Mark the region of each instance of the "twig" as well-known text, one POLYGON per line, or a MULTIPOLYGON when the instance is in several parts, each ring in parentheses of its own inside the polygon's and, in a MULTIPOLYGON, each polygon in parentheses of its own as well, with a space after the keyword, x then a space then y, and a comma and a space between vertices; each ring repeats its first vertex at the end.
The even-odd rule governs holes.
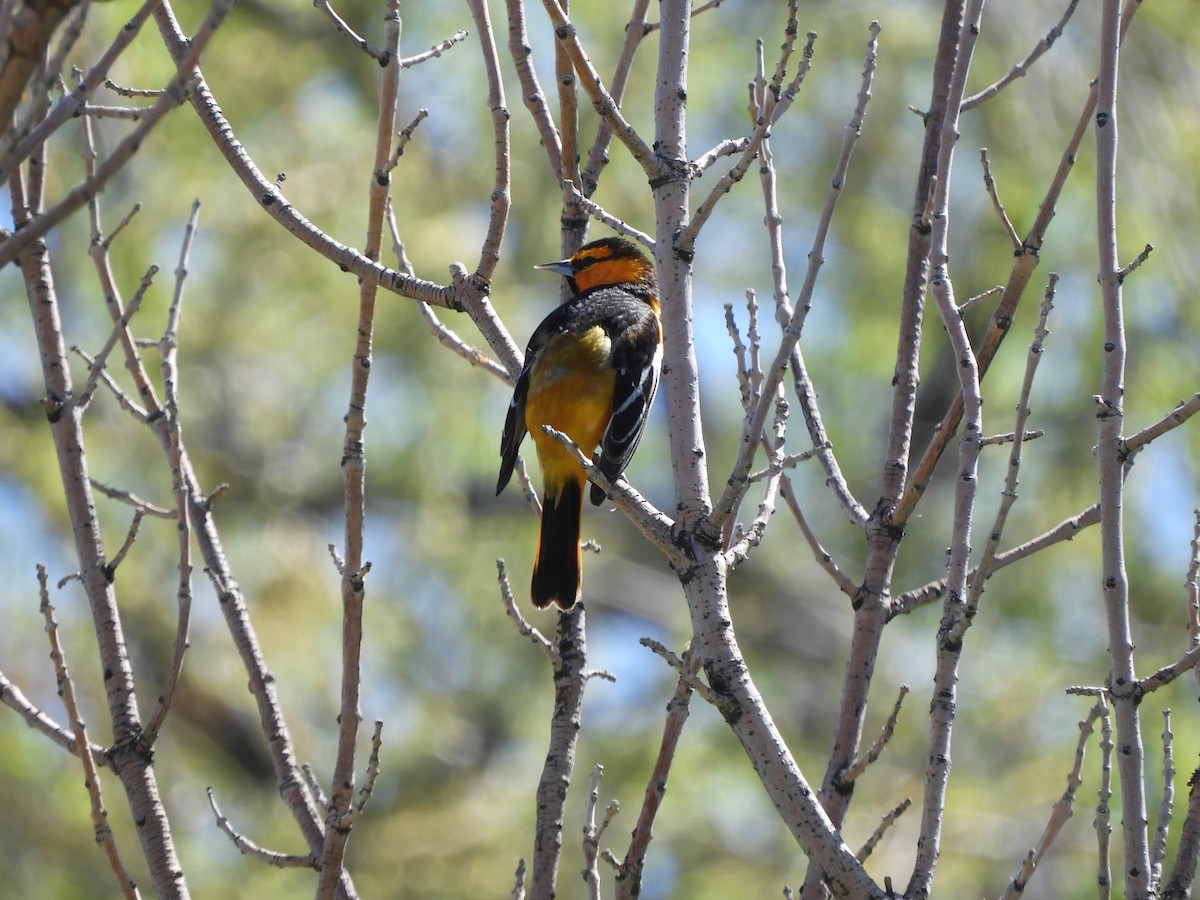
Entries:
POLYGON ((1197 862, 1200 857, 1200 769, 1196 769, 1188 781, 1189 791, 1187 812, 1181 830, 1181 834, 1173 868, 1169 877, 1161 892, 1161 900, 1187 900, 1192 897, 1192 886, 1197 868, 1197 862))
POLYGON ((525 861, 522 857, 518 862, 515 872, 513 889, 511 893, 511 900, 524 900, 525 894, 525 861))
MULTIPOLYGON (((612 78, 609 84, 610 93, 617 104, 621 103, 637 50, 646 34, 645 20, 650 0, 634 0, 624 32, 623 43, 615 64, 612 78)), ((596 136, 587 154, 587 162, 579 175, 585 195, 591 197, 596 189, 603 169, 609 160, 608 151, 613 133, 611 125, 606 120, 601 120, 596 136)))
POLYGON ((980 442, 981 446, 995 446, 1014 443, 1019 439, 1023 442, 1034 440, 1045 436, 1045 431, 1041 429, 1035 429, 1033 430, 1027 430, 1020 433, 1015 432, 1010 432, 985 436, 981 438, 980 442))
POLYGON ((748 136, 739 138, 727 138, 721 141, 710 150, 695 159, 692 163, 693 175, 698 178, 719 160, 724 157, 736 155, 745 151, 749 148, 751 140, 748 136))
POLYGON ((641 637, 639 643, 664 660, 692 690, 717 709, 721 709, 721 700, 709 686, 698 678, 698 667, 694 659, 685 659, 679 658, 660 642, 648 637, 641 637))
MULTIPOLYGON (((357 815, 354 803, 356 746, 361 718, 363 617, 365 596, 364 574, 369 564, 363 559, 365 520, 365 415, 371 365, 377 286, 365 281, 360 285, 355 347, 351 364, 351 381, 343 442, 342 463, 344 538, 344 568, 340 580, 342 607, 342 660, 337 749, 326 816, 324 844, 320 854, 320 876, 316 892, 318 900, 332 898, 342 876, 346 844, 357 815)), ((398 92, 400 32, 399 0, 388 0, 384 21, 385 52, 378 104, 375 151, 367 191, 368 204, 363 255, 375 262, 380 258, 389 178, 386 174, 391 160, 398 92)))
MULTIPOLYGON (((875 72, 877 42, 880 26, 874 21, 871 26, 866 59, 855 110, 843 134, 843 142, 823 208, 816 227, 805 276, 792 316, 783 329, 783 335, 774 362, 763 370, 767 375, 748 427, 743 432, 754 436, 761 433, 778 384, 792 356, 809 308, 818 273, 823 260, 824 246, 838 198, 844 185, 851 155, 861 129, 875 72)), ((712 523, 719 528, 736 507, 744 479, 750 472, 758 440, 750 440, 742 443, 730 474, 727 488, 713 506, 712 523)), ((814 439, 814 445, 822 444, 814 439)))
POLYGON ((972 308, 986 298, 1004 293, 1004 285, 997 285, 969 298, 959 305, 960 312, 965 312, 972 308))
POLYGON ((184 450, 179 417, 179 373, 177 361, 178 337, 185 283, 190 253, 197 227, 200 204, 196 199, 187 224, 175 273, 176 283, 166 328, 159 343, 164 394, 165 426, 168 437, 168 456, 171 466, 172 490, 176 500, 177 539, 178 545, 177 625, 171 664, 154 710, 146 727, 144 740, 147 746, 153 746, 171 706, 181 673, 188 640, 192 596, 191 531, 189 486, 183 475, 183 458, 184 450))
POLYGON ((537 629, 529 624, 516 605, 507 574, 504 559, 496 559, 501 596, 508 616, 516 628, 519 634, 531 640, 546 656, 554 670, 561 669, 562 661, 552 643, 537 629))
MULTIPOLYGON (((428 117, 429 111, 422 107, 406 127, 400 131, 393 151, 391 163, 388 167, 389 174, 398 164, 399 160, 404 153, 416 130, 424 119, 428 117)), ((412 274, 411 266, 401 264, 397 268, 406 274, 412 274)), ((389 218, 392 210, 390 196, 388 200, 389 218)), ((403 254, 397 254, 402 258, 403 254)))
POLYGON ((562 185, 565 196, 575 203, 593 217, 607 225, 615 231, 633 239, 645 247, 652 255, 655 249, 655 241, 651 236, 635 228, 624 221, 610 214, 597 203, 584 196, 571 181, 563 181, 562 185))
POLYGON ((418 311, 438 342, 473 366, 481 368, 506 383, 512 379, 510 373, 483 351, 462 339, 457 333, 442 322, 433 308, 422 301, 416 301, 418 311))
MULTIPOLYGON (((50 656, 55 668, 57 691, 62 700, 68 720, 71 724, 76 747, 90 747, 86 726, 80 715, 73 684, 62 647, 58 638, 58 626, 50 600, 45 566, 38 564, 37 569, 41 612, 45 621, 45 628, 51 649, 50 656)), ((102 848, 124 898, 136 898, 140 896, 134 882, 125 868, 120 856, 104 804, 97 768, 92 753, 82 752, 78 756, 82 764, 85 777, 84 783, 89 795, 95 840, 102 848)))
POLYGON ((537 814, 529 889, 532 900, 549 900, 554 897, 563 836, 565 804, 575 761, 575 754, 581 723, 583 694, 587 683, 587 653, 584 604, 578 602, 573 608, 560 614, 556 649, 561 663, 554 671, 554 701, 547 754, 536 792, 537 814))
POLYGON ((293 855, 264 849, 234 829, 227 817, 222 814, 215 799, 213 788, 209 786, 206 790, 210 805, 216 819, 216 824, 233 842, 240 852, 267 864, 281 868, 316 868, 316 859, 311 855, 293 855))
POLYGON ((912 806, 912 799, 906 797, 895 807, 885 814, 880 823, 856 853, 856 858, 864 862, 879 844, 886 832, 904 812, 912 806))
POLYGON ((1097 691, 1097 703, 1101 725, 1101 738, 1099 746, 1101 754, 1101 779, 1094 822, 1094 828, 1097 838, 1097 870, 1098 900, 1109 900, 1111 887, 1110 851, 1111 823, 1111 813, 1109 802, 1112 795, 1111 781, 1112 777, 1112 752, 1114 748, 1111 721, 1105 692, 1097 691))
POLYGON ((1151 425, 1122 440, 1120 444, 1120 451, 1126 466, 1135 454, 1139 452, 1153 440, 1181 425, 1200 411, 1200 391, 1186 401, 1182 401, 1169 413, 1151 425))
POLYGON ((363 785, 359 792, 353 812, 355 818, 362 814, 373 792, 380 768, 380 752, 382 745, 382 735, 383 721, 375 720, 371 743, 371 749, 363 785))
MULTIPOLYGON (((79 754, 79 746, 73 733, 56 722, 46 713, 31 702, 16 685, 15 685, 0 671, 0 701, 21 716, 29 727, 41 733, 62 748, 75 755, 79 754)), ((108 766, 107 749, 97 744, 89 743, 88 748, 95 764, 99 766, 108 766)))
POLYGON ((583 874, 586 896, 591 900, 601 900, 601 887, 599 871, 597 866, 599 831, 596 821, 596 808, 598 800, 599 788, 603 774, 603 766, 597 763, 593 768, 584 805, 583 848, 584 867, 583 874))
POLYGON ((103 86, 109 90, 121 96, 129 98, 140 97, 157 97, 162 95, 163 91, 160 89, 137 89, 116 84, 110 78, 103 78, 103 86))
POLYGON ((132 107, 106 106, 91 104, 85 104, 80 110, 81 115, 95 119, 102 118, 109 118, 134 121, 142 119, 153 110, 153 106, 132 107))
MULTIPOLYGON (((756 515, 742 539, 728 549, 725 554, 726 563, 731 569, 745 560, 752 549, 760 544, 770 518, 774 514, 779 486, 784 471, 783 452, 788 405, 783 393, 783 387, 781 383, 777 388, 776 413, 772 439, 763 439, 769 450, 770 459, 766 476, 767 484, 756 515)), ((752 480, 748 477, 747 484, 752 480)))
POLYGON ((1150 852, 1151 872, 1150 882, 1153 888, 1157 890, 1161 883, 1162 873, 1173 812, 1176 773, 1173 757, 1173 734, 1171 728, 1171 710, 1162 709, 1163 720, 1162 743, 1163 754, 1162 769, 1162 795, 1155 830, 1155 838, 1150 852))
POLYGON ((981 148, 980 157, 985 187, 995 210, 1009 238, 1014 250, 1019 251, 1021 247, 1021 240, 1011 222, 999 197, 994 178, 991 171, 987 148, 981 148))
POLYGON ((823 547, 809 523, 795 495, 790 479, 785 476, 782 481, 781 492, 786 504, 796 520, 817 562, 831 578, 842 593, 851 598, 855 597, 858 592, 858 586, 836 563, 829 552, 823 547))
POLYGON ((1055 838, 1072 815, 1076 793, 1082 784, 1082 770, 1087 742, 1094 730, 1095 721, 1106 714, 1103 700, 1099 698, 1089 711, 1087 717, 1079 722, 1080 735, 1076 747, 1073 766, 1067 777, 1067 784, 1063 794, 1051 810, 1050 816, 1036 847, 1029 850, 1018 873, 1012 880, 1001 900, 1017 900, 1022 897, 1032 876, 1055 838))
POLYGON ((683 729, 690 712, 690 700, 694 690, 693 682, 700 664, 700 656, 690 647, 685 652, 682 662, 684 668, 679 674, 674 693, 666 708, 666 716, 657 757, 648 779, 641 808, 625 857, 618 867, 616 878, 617 900, 630 900, 640 896, 646 855, 653 833, 653 825, 666 793, 669 775, 683 729))
MULTIPOLYGON (((1195 521, 1192 540, 1190 545, 1191 551, 1190 562, 1184 586, 1188 612, 1188 651, 1200 648, 1200 507, 1193 511, 1195 521)), ((1200 669, 1193 668, 1198 686, 1200 686, 1200 669)))
POLYGON ((400 68, 409 68, 415 66, 431 59, 440 58, 444 53, 455 45, 465 40, 469 34, 466 29, 457 31, 439 43, 434 45, 427 50, 412 56, 405 57, 400 60, 400 68))
POLYGON ((1127 276, 1141 266, 1148 258, 1150 254, 1154 249, 1153 245, 1147 243, 1139 254, 1127 265, 1117 270, 1118 281, 1123 282, 1127 276))
POLYGON ((373 47, 365 39, 358 35, 332 7, 327 0, 313 0, 314 7, 323 12, 332 22, 336 30, 350 39, 352 43, 372 58, 382 66, 387 66, 389 59, 389 50, 380 50, 373 47))
MULTIPOLYGON (((866 753, 852 762, 845 771, 840 780, 847 787, 853 784, 856 779, 865 772, 867 768, 877 760, 893 735, 901 709, 903 701, 909 691, 908 685, 901 685, 894 705, 879 734, 866 753)), ((860 856, 860 861, 866 857, 860 856)))
POLYGON ((1032 64, 1051 47, 1062 33, 1067 22, 1073 14, 1080 0, 1070 0, 1068 7, 1060 19, 1021 62, 1017 63, 1006 75, 983 90, 963 100, 961 108, 966 111, 991 98, 1016 79, 1025 75, 1032 64))

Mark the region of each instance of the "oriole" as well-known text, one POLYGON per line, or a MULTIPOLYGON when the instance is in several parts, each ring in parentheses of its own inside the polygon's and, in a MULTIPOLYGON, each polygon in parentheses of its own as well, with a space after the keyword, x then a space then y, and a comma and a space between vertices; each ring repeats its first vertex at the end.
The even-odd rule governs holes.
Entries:
MULTIPOLYGON (((502 438, 497 495, 510 481, 522 439, 531 432, 544 479, 539 542, 532 573, 531 600, 538 609, 554 604, 569 610, 579 598, 581 579, 580 527, 585 473, 576 456, 542 428, 547 425, 568 436, 611 482, 624 471, 639 443, 658 384, 662 359, 662 337, 655 271, 651 262, 626 239, 606 238, 587 244, 569 258, 537 267, 564 275, 573 295, 543 320, 531 336, 509 408, 502 438)), ((605 500, 605 492, 593 483, 589 497, 596 506, 605 500)))

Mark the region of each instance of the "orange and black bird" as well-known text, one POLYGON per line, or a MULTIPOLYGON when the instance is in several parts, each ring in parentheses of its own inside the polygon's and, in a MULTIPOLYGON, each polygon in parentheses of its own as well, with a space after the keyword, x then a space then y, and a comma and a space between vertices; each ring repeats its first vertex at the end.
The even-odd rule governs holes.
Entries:
MULTIPOLYGON (((627 240, 609 237, 585 245, 570 258, 537 267, 566 276, 572 296, 544 319, 531 336, 510 405, 502 437, 498 495, 510 480, 524 435, 531 432, 543 476, 542 512, 539 543, 532 574, 531 596, 534 606, 571 608, 579 597, 581 578, 580 526, 585 473, 576 456, 542 428, 547 425, 568 436, 611 482, 622 474, 639 444, 658 383, 662 359, 662 337, 655 271, 652 263, 627 240)), ((597 506, 606 498, 603 490, 592 484, 589 499, 597 506)))

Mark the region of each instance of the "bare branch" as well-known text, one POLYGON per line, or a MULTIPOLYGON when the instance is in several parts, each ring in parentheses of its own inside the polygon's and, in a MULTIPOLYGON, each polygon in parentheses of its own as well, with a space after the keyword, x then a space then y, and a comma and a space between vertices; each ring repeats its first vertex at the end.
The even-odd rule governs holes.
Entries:
POLYGON ((1072 815, 1076 793, 1082 784, 1082 770, 1087 742, 1094 730, 1095 721, 1106 714, 1106 706, 1099 698, 1089 711, 1088 716, 1079 722, 1080 735, 1076 747, 1073 766, 1068 774, 1066 789, 1052 810, 1037 846, 1029 851, 1018 874, 1012 880, 1001 900, 1017 900, 1022 896, 1032 876, 1055 838, 1072 815))
POLYGON ((508 616, 516 628, 519 634, 530 639, 546 656, 552 667, 557 671, 562 665, 562 661, 552 643, 540 631, 529 624, 516 605, 510 583, 507 574, 504 559, 496 559, 501 595, 508 616))
POLYGON ((640 896, 645 859, 652 836, 654 822, 665 795, 669 774, 683 729, 690 712, 690 700, 694 690, 694 681, 700 665, 700 656, 689 648, 685 651, 674 694, 666 707, 667 714, 656 760, 647 782, 641 809, 625 856, 618 868, 616 878, 617 900, 630 900, 640 896))
POLYGON ((688 660, 679 658, 660 642, 648 637, 639 638, 639 643, 664 660, 673 669, 677 672, 681 680, 687 683, 688 687, 717 709, 721 709, 721 700, 709 686, 698 678, 698 667, 694 660, 688 660))
POLYGON ((1154 249, 1153 245, 1148 243, 1144 247, 1142 251, 1127 265, 1119 269, 1117 274, 1119 282, 1123 282, 1127 276, 1141 266, 1148 258, 1150 254, 1154 249))
POLYGON ((230 822, 222 813, 217 804, 212 787, 206 788, 211 810, 212 808, 218 827, 230 838, 241 853, 273 866, 281 868, 315 868, 317 861, 312 855, 292 855, 264 849, 234 829, 230 822))
POLYGON ((599 788, 603 774, 603 766, 597 763, 592 770, 584 806, 583 849, 584 865, 583 874, 586 896, 591 900, 600 900, 601 894, 600 874, 597 867, 598 845, 600 830, 596 822, 596 810, 599 788))
POLYGON ((192 596, 191 531, 189 486, 183 475, 183 445, 179 412, 179 374, 177 362, 178 332, 182 310, 183 291, 191 249, 197 226, 200 204, 198 200, 193 202, 191 215, 187 224, 175 273, 176 283, 166 328, 159 343, 166 415, 165 427, 168 435, 168 456, 171 467, 173 493, 176 499, 177 540, 178 544, 177 625, 171 664, 155 708, 146 727, 144 740, 148 746, 153 746, 171 706, 181 673, 188 640, 192 596))
POLYGON ((906 797, 895 807, 885 814, 878 826, 855 854, 860 861, 865 861, 879 844, 886 832, 896 821, 899 817, 911 807, 912 799, 906 797))
POLYGON ((415 55, 402 58, 400 62, 401 68, 409 68, 432 59, 440 58, 444 53, 455 45, 467 39, 469 33, 465 30, 458 30, 444 40, 424 51, 415 55))
POLYGON ((999 197, 994 178, 991 171, 987 148, 981 148, 980 157, 985 187, 995 210, 1009 238, 1014 250, 1019 251, 1021 247, 1021 240, 1011 222, 999 197))
POLYGON ((550 426, 543 426, 543 431, 571 451, 590 479, 604 490, 610 500, 626 514, 643 535, 671 559, 678 559, 680 551, 671 538, 673 522, 652 505, 621 476, 615 483, 609 482, 595 465, 567 435, 550 426))
POLYGON ((67 193, 58 203, 35 216, 27 224, 0 243, 0 266, 13 262, 22 251, 92 199, 103 187, 128 161, 163 117, 187 98, 191 74, 203 51, 233 5, 233 0, 214 0, 199 29, 192 35, 177 61, 177 71, 159 99, 137 127, 119 143, 94 173, 67 193))
MULTIPOLYGON (((872 764, 878 759, 893 735, 903 701, 909 691, 908 685, 901 685, 893 708, 876 739, 866 753, 854 761, 846 770, 841 779, 844 784, 850 786, 872 764)), ((859 856, 860 860, 866 857, 859 856)))
POLYGON ((781 486, 781 492, 785 501, 801 529, 813 553, 814 557, 842 592, 850 598, 854 598, 858 592, 858 585, 839 567, 830 554, 821 544, 803 512, 792 487, 790 479, 785 476, 781 486))
POLYGON ((1163 718, 1162 745, 1163 755, 1162 770, 1162 795, 1155 830, 1155 837, 1151 850, 1151 885, 1156 891, 1161 884, 1163 864, 1166 854, 1167 844, 1173 812, 1176 772, 1173 757, 1173 733, 1171 729, 1171 711, 1165 708, 1162 712, 1163 718))
POLYGON ((1099 900, 1109 900, 1111 881, 1110 859, 1111 811, 1109 804, 1112 794, 1112 752, 1114 748, 1111 722, 1105 692, 1097 692, 1101 731, 1100 749, 1101 753, 1101 779, 1095 816, 1093 825, 1097 838, 1097 879, 1099 900))
MULTIPOLYGON (((342 877, 346 844, 358 814, 354 801, 356 747, 361 714, 364 575, 370 565, 364 560, 365 480, 366 453, 364 437, 377 291, 377 286, 365 281, 360 286, 355 348, 351 366, 351 381, 342 451, 344 539, 344 568, 341 574, 342 626, 342 661, 337 750, 326 814, 325 840, 320 855, 320 876, 316 892, 318 900, 332 899, 342 877)), ((389 180, 386 174, 391 160, 400 71, 399 52, 401 25, 398 0, 388 0, 384 23, 386 63, 383 68, 378 104, 375 152, 367 192, 368 204, 364 255, 373 261, 380 259, 389 180)))
MULTIPOLYGON (((15 685, 0 671, 0 701, 20 715, 29 727, 39 732, 70 753, 78 755, 79 746, 73 733, 57 723, 46 713, 33 704, 16 685, 15 685)), ((108 765, 105 748, 97 744, 88 744, 89 750, 96 765, 108 765)))
POLYGON ((1061 35, 1068 21, 1075 11, 1080 0, 1070 0, 1067 8, 1062 17, 1038 43, 1028 55, 999 80, 981 91, 965 99, 962 104, 962 110, 968 110, 993 97, 1009 84, 1027 73, 1031 65, 1047 51, 1061 35))
POLYGON ((653 253, 655 248, 655 242, 653 238, 604 210, 599 204, 584 196, 571 181, 563 181, 563 194, 593 217, 607 225, 618 233, 632 238, 653 253))
MULTIPOLYGON (((50 656, 55 668, 57 689, 72 727, 76 747, 90 747, 85 722, 81 717, 75 695, 74 683, 70 675, 64 652, 58 638, 58 624, 50 601, 45 567, 39 564, 37 568, 41 612, 45 621, 45 628, 51 649, 50 656)), ((84 783, 89 795, 92 820, 96 842, 102 847, 119 889, 127 900, 140 896, 135 884, 125 868, 120 856, 104 804, 97 768, 92 753, 79 753, 85 776, 84 783)))
POLYGON ((313 6, 324 13, 331 21, 337 31, 350 39, 352 43, 382 66, 386 66, 389 60, 388 51, 374 48, 365 39, 358 35, 332 7, 327 0, 313 0, 313 6))
POLYGON ((580 729, 583 694, 588 680, 584 603, 578 603, 571 609, 560 613, 556 650, 562 664, 554 670, 554 702, 548 750, 536 793, 537 815, 529 890, 532 900, 549 900, 554 897, 563 835, 565 803, 575 760, 575 753, 580 729))
POLYGON ((531 45, 526 27, 525 4, 522 0, 507 0, 506 6, 509 23, 509 38, 508 47, 521 87, 522 99, 538 130, 542 147, 546 154, 554 177, 559 183, 563 180, 561 139, 550 112, 546 97, 533 66, 531 45))
MULTIPOLYGON (((809 308, 819 269, 824 260, 824 246, 836 204, 844 185, 851 154, 860 132, 875 72, 877 39, 880 28, 878 22, 872 22, 866 60, 856 108, 844 132, 842 146, 822 211, 817 224, 804 281, 793 312, 783 329, 781 343, 772 366, 763 369, 767 376, 745 433, 755 435, 761 433, 778 384, 799 338, 809 308)), ((756 439, 742 442, 725 491, 714 504, 712 519, 714 525, 720 527, 734 509, 745 477, 750 472, 757 443, 756 439)))
POLYGON ((1194 771, 1188 782, 1189 790, 1187 813, 1182 826, 1180 839, 1173 868, 1169 877, 1161 892, 1161 900, 1186 900, 1192 896, 1192 887, 1197 867, 1197 861, 1200 856, 1200 769, 1194 771))
POLYGON ((578 76, 596 111, 612 130, 613 134, 624 144, 634 158, 652 179, 663 175, 663 165, 653 150, 637 133, 621 114, 617 101, 604 85, 581 46, 575 27, 569 20, 561 4, 555 0, 542 0, 553 25, 557 39, 564 47, 578 76))

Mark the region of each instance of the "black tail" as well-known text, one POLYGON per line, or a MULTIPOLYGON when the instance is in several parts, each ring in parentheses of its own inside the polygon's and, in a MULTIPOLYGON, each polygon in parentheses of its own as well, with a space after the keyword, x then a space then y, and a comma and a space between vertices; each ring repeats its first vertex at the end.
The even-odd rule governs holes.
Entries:
POLYGON ((538 551, 534 562, 531 590, 531 598, 535 607, 544 608, 555 602, 563 609, 570 609, 576 602, 580 594, 581 572, 580 534, 582 503, 582 486, 574 480, 568 480, 555 498, 544 492, 538 551))

